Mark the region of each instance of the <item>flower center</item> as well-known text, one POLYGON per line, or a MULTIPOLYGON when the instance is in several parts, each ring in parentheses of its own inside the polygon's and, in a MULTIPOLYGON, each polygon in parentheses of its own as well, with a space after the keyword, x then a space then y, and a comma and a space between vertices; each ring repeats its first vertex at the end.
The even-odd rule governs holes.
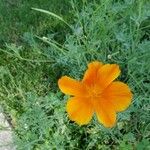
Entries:
POLYGON ((96 98, 102 97, 101 96, 102 90, 100 89, 101 88, 95 85, 94 85, 90 87, 88 87, 88 97, 93 98, 91 99, 96 98))

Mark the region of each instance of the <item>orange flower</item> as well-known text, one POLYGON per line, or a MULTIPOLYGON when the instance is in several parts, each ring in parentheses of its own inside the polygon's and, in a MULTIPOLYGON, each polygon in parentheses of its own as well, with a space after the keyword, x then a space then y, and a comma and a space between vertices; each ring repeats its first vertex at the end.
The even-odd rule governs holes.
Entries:
POLYGON ((94 61, 88 65, 88 68, 84 75, 82 81, 78 81, 66 76, 63 76, 58 82, 59 87, 63 93, 73 96, 68 100, 66 109, 71 120, 74 121, 80 125, 88 124, 92 117, 95 112, 96 114, 99 122, 103 124, 106 127, 112 127, 115 125, 116 121, 116 113, 124 110, 130 105, 132 97, 132 94, 129 87, 125 84, 122 82, 118 81, 114 81, 119 75, 120 74, 120 70, 118 65, 114 64, 105 64, 105 65, 100 62, 96 61, 94 61))

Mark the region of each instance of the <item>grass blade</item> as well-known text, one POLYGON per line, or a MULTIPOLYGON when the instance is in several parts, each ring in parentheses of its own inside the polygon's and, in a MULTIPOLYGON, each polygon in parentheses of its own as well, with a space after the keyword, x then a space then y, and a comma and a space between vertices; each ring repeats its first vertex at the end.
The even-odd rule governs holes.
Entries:
POLYGON ((53 17, 58 19, 59 20, 63 22, 72 29, 70 25, 61 17, 52 12, 45 10, 37 8, 31 8, 32 10, 36 10, 36 11, 44 13, 49 15, 53 17))

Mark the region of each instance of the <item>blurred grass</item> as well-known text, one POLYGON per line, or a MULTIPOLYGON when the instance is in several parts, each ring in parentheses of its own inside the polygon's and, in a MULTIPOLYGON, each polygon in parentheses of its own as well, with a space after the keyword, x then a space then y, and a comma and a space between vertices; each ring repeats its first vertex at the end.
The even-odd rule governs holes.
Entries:
POLYGON ((37 7, 43 9, 49 10, 59 15, 63 15, 63 17, 67 20, 72 17, 71 16, 71 12, 69 15, 68 12, 69 12, 71 7, 69 3, 68 4, 66 0, 41 0, 43 1, 37 0, 38 1, 32 0, 12 0, 14 1, 6 0, 0 0, 0 26, 1 30, 0 31, 0 35, 4 35, 0 37, 0 43, 13 42, 18 43, 22 42, 22 38, 24 33, 28 32, 32 33, 33 32, 37 34, 42 36, 50 34, 55 34, 58 38, 59 40, 63 40, 62 32, 67 32, 67 30, 64 25, 63 25, 58 21, 51 18, 45 15, 45 16, 32 10, 31 11, 31 7, 37 7), (59 6, 58 3, 62 3, 59 6))
POLYGON ((1 104, 11 119, 11 123, 14 128, 15 139, 15 143, 19 149, 33 149, 37 150, 60 149, 113 149, 124 150, 131 149, 146 150, 150 148, 149 138, 150 122, 149 116, 150 88, 149 80, 150 74, 149 66, 150 62, 150 43, 149 39, 150 35, 150 6, 147 0, 132 0, 118 1, 108 0, 95 1, 63 1, 51 0, 37 1, 33 0, 17 1, 6 1, 0 0, 0 34, 2 35, 0 38, 0 82, 1 86, 0 90, 1 104), (120 80, 129 84, 134 94, 134 98, 132 104, 127 111, 119 114, 117 126, 112 129, 106 129, 98 123, 95 117, 89 125, 81 127, 69 121, 65 112, 65 106, 67 97, 61 94, 57 86, 57 80, 63 75, 69 75, 77 79, 81 79, 88 63, 93 60, 98 60, 107 63, 116 63, 120 65, 122 72, 120 80), (39 12, 31 10, 31 7, 44 9, 57 14, 64 18, 71 26, 71 30, 61 21, 39 12))

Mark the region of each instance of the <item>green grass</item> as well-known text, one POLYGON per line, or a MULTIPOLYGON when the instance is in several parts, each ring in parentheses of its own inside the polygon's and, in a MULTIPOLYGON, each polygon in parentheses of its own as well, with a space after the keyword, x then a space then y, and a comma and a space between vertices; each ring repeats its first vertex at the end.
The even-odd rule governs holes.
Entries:
POLYGON ((3 107, 4 111, 11 120, 11 124, 14 132, 14 140, 18 150, 23 150, 32 149, 37 150, 62 149, 84 149, 88 150, 93 149, 109 149, 128 150, 133 149, 142 150, 146 150, 150 148, 149 138, 150 122, 149 116, 150 88, 149 82, 150 72, 149 66, 150 62, 150 17, 149 4, 147 0, 128 0, 122 1, 104 0, 89 2, 91 1, 80 1, 80 3, 76 1, 63 1, 60 3, 54 0, 34 1, 36 0, 26 1, 14 1, 12 5, 9 1, 0 0, 0 5, 0 34, 2 35, 0 38, 0 98, 0 103, 3 107), (115 63, 120 65, 122 73, 119 79, 130 86, 134 95, 132 103, 126 111, 118 114, 118 121, 117 126, 111 129, 107 129, 100 125, 94 117, 89 125, 80 127, 68 119, 65 108, 67 97, 62 94, 58 88, 57 81, 63 75, 67 75, 77 79, 81 79, 88 63, 93 60, 98 60, 107 63, 115 63), (54 13, 62 17, 72 27, 70 28, 63 22, 54 17, 32 10, 31 7, 44 9, 54 13), (49 39, 42 38, 43 36, 49 39))
POLYGON ((4 35, 0 37, 0 41, 2 44, 8 42, 20 44, 23 40, 24 35, 26 32, 33 33, 43 36, 51 35, 53 34, 57 36, 55 38, 59 37, 61 41, 63 37, 61 33, 66 32, 68 32, 67 31, 63 25, 57 20, 55 20, 49 17, 50 16, 45 16, 32 10, 31 8, 33 7, 37 7, 43 9, 49 10, 62 16, 67 20, 71 17, 71 12, 69 15, 68 12, 69 12, 71 7, 69 3, 68 4, 66 0, 36 0, 38 1, 32 0, 16 0, 12 1, 6 0, 0 0, 0 26, 1 30, 0 31, 0 35, 4 35), (57 5, 59 1, 61 3, 63 3, 61 5, 57 5))

